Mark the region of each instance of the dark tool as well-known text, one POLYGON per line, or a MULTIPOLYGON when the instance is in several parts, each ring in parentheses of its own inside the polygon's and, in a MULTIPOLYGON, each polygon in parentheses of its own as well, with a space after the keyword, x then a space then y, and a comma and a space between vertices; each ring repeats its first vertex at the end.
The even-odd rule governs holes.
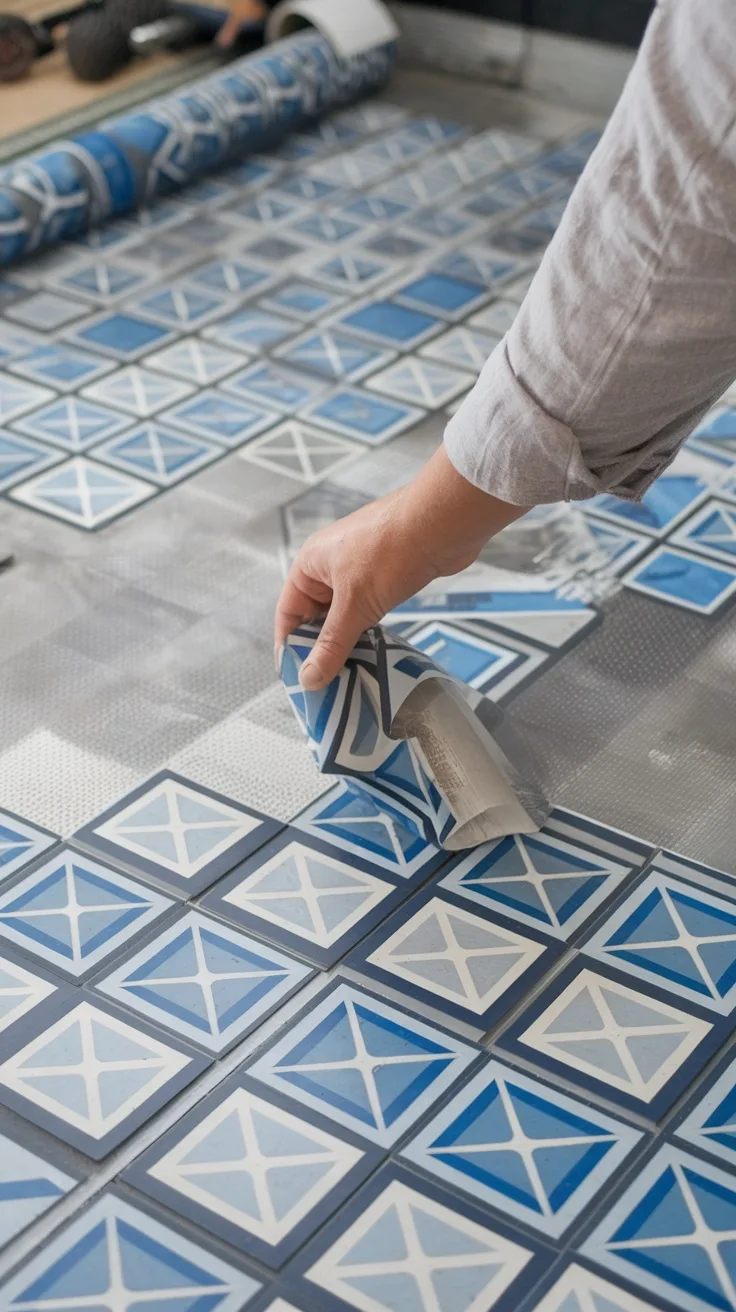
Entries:
POLYGON ((95 0, 91 4, 87 3, 59 12, 33 23, 17 15, 0 14, 0 81, 11 82, 23 77, 36 59, 49 54, 55 49, 54 31, 88 9, 101 7, 101 0, 95 0))

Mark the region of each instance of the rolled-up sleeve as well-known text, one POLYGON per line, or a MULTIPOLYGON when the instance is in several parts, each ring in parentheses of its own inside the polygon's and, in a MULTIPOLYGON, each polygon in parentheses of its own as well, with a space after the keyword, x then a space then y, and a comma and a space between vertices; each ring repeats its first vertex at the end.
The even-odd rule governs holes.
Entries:
POLYGON ((474 485, 503 500, 521 506, 588 497, 605 489, 628 499, 640 496, 668 463, 705 412, 736 377, 736 5, 733 0, 660 0, 618 105, 571 198, 513 326, 488 360, 475 386, 447 427, 444 445, 455 468, 474 485))

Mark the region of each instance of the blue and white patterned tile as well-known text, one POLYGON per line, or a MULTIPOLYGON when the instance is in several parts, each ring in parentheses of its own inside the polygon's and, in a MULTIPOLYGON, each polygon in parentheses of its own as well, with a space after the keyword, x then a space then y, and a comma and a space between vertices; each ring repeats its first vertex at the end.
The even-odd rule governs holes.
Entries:
POLYGON ((536 1243, 477 1208, 396 1166, 383 1168, 287 1270, 288 1280, 303 1272, 303 1284, 309 1306, 331 1312, 451 1312, 512 1312, 528 1288, 535 1284, 551 1257, 539 1251, 536 1243))
POLYGON ((524 1011, 498 1041, 501 1048, 630 1109, 657 1117, 669 1108, 710 1058, 723 1037, 711 1014, 686 1010, 650 984, 645 991, 579 959, 566 968, 524 1011))
POLYGON ((675 1119, 668 1127, 669 1132, 695 1149, 716 1159, 719 1165, 734 1173, 736 1169, 736 1070, 733 1047, 729 1047, 724 1058, 709 1075, 706 1083, 696 1087, 675 1119))
POLYGON ((359 945, 346 960, 348 965, 379 984, 399 990, 407 997, 434 1008, 483 1032, 488 1029, 543 977, 558 951, 529 927, 524 934, 507 923, 454 902, 430 889, 419 893, 359 945))
POLYGON ((168 771, 163 771, 121 799, 118 803, 77 833, 77 840, 106 858, 125 863, 144 876, 164 884, 185 897, 193 896, 209 886, 271 838, 282 828, 280 823, 168 771))
POLYGON ((736 409, 732 406, 720 405, 708 414, 703 422, 697 427, 688 440, 687 446, 711 458, 715 457, 730 465, 736 462, 736 409))
POLYGON ((498 298, 468 319, 468 326, 473 329, 492 334, 497 337, 502 337, 512 325, 518 313, 519 306, 515 301, 498 298))
POLYGON ((653 548, 652 538, 648 537, 612 523, 596 519, 593 515, 586 514, 587 531, 592 535, 596 547, 616 574, 621 574, 630 568, 632 564, 653 548))
POLYGON ((40 856, 58 841, 57 837, 51 833, 40 828, 5 810, 0 807, 0 884, 40 856))
POLYGON ((113 310, 96 316, 67 334, 67 339, 84 348, 89 348, 122 362, 131 362, 156 348, 161 348, 173 339, 173 334, 168 328, 136 314, 121 310, 113 310))
POLYGON ((257 355, 263 350, 277 345, 289 336, 295 333, 295 324, 293 320, 257 308, 247 307, 205 329, 205 337, 252 355, 257 355))
POLYGON ((575 177, 582 172, 590 156, 600 140, 601 134, 599 130, 589 129, 579 134, 572 139, 554 147, 550 152, 542 155, 539 161, 545 170, 575 177))
POLYGON ((471 1194, 480 1204, 526 1224, 553 1239, 560 1239, 584 1214, 621 1171, 643 1139, 641 1132, 538 1080, 494 1060, 473 1077, 411 1141, 400 1154, 405 1161, 440 1179, 446 1186, 471 1194))
POLYGON ((389 625, 407 621, 433 620, 486 622, 537 642, 546 648, 560 651, 578 639, 601 619, 598 613, 579 599, 560 596, 545 577, 508 571, 479 562, 451 578, 438 580, 391 612, 388 618, 389 625))
POLYGON ((717 560, 736 565, 736 506, 714 499, 707 501, 701 509, 691 516, 670 536, 669 541, 674 544, 717 560))
POLYGON ((421 348, 420 355, 452 366, 462 370, 471 371, 473 377, 480 373, 499 340, 499 335, 494 336, 469 327, 455 327, 421 348))
POLYGON ((259 298, 259 306, 269 311, 288 316, 302 323, 308 323, 330 312, 336 311, 343 303, 344 298, 325 289, 296 278, 286 282, 259 298))
POLYGON ((94 459, 150 480, 160 487, 170 487, 221 457, 223 449, 201 438, 194 438, 151 422, 113 438, 95 448, 94 459))
POLYGON ((66 1002, 63 1014, 51 1024, 39 1011, 20 1036, 16 1025, 14 1042, 6 1042, 0 1064, 0 1102, 19 1115, 99 1161, 205 1070, 211 1059, 171 1035, 167 1036, 138 1017, 130 1017, 101 999, 90 999, 78 991, 66 1002))
POLYGON ((43 1312, 50 1302, 60 1312, 94 1304, 98 1312, 133 1312, 137 1308, 163 1303, 182 1312, 240 1312, 260 1289, 262 1283, 181 1233, 117 1196, 107 1192, 43 1247, 43 1251, 26 1264, 1 1288, 0 1295, 8 1312, 43 1312))
POLYGON ((475 628, 471 625, 432 621, 427 624, 390 626, 414 646, 428 655, 441 667, 473 688, 488 695, 492 693, 495 701, 501 701, 537 674, 548 663, 549 657, 547 653, 500 632, 495 632, 488 627, 475 628))
POLYGON ((278 175, 281 166, 278 162, 260 154, 249 158, 224 170, 219 176, 224 181, 235 188, 255 193, 263 187, 268 185, 272 179, 278 175))
MULTIPOLYGON (((36 388, 37 398, 35 405, 52 398, 53 394, 48 387, 61 391, 69 391, 100 378, 109 373, 114 367, 112 363, 89 351, 77 349, 60 342, 36 347, 7 366, 15 373, 45 386, 36 388)), ((2 413, 3 402, 2 389, 0 389, 0 415, 3 419, 13 417, 2 413)), ((3 381, 3 389, 10 381, 6 377, 3 381)), ((29 409, 31 405, 24 405, 23 410, 29 409)))
POLYGON ((70 270, 62 272, 52 279, 53 284, 62 291, 75 293, 88 298, 93 302, 111 303, 133 292, 147 281, 146 275, 136 268, 117 258, 104 257, 78 263, 70 270))
POLYGON ((600 517, 656 537, 662 537, 668 534, 691 513, 703 504, 720 472, 720 467, 712 461, 686 450, 682 450, 665 472, 648 488, 640 502, 627 501, 608 494, 601 494, 585 504, 585 508, 600 517))
POLYGON ((246 260, 254 260, 281 270, 285 267, 298 265, 302 267, 308 249, 304 244, 284 235, 277 229, 275 233, 263 237, 242 248, 242 254, 246 260))
POLYGON ((722 1312, 736 1306, 736 1188, 731 1176, 673 1146, 665 1145, 639 1173, 582 1247, 582 1255, 617 1276, 631 1282, 685 1312, 722 1312))
POLYGON ((234 870, 205 897, 202 905, 226 920, 301 954, 320 968, 330 967, 405 899, 407 886, 398 887, 364 861, 359 865, 354 858, 334 852, 290 827, 234 870))
POLYGON ((96 405, 77 396, 72 395, 58 399, 15 422, 14 428, 27 435, 61 448, 71 454, 82 453, 95 443, 116 435, 130 424, 129 419, 102 406, 96 405))
POLYGON ((583 945, 582 949, 586 956, 605 963, 647 984, 653 982, 680 1000, 688 999, 721 1016, 730 1016, 736 1006, 736 902, 728 894, 736 890, 711 880, 704 886, 671 876, 658 870, 656 859, 654 867, 583 945))
POLYGON ((120 966, 96 979, 93 987, 103 995, 219 1055, 238 1042, 299 989, 311 977, 311 969, 300 962, 192 909, 158 934, 120 966))
POLYGON ((353 985, 338 981, 316 1000, 247 1066, 247 1074, 270 1090, 281 1093, 385 1149, 396 1143, 469 1069, 479 1056, 476 1047, 353 985))
POLYGON ((325 398, 303 409, 300 415, 307 421, 332 430, 370 446, 381 445, 412 427, 425 417, 425 412, 417 407, 371 395, 354 387, 343 387, 337 389, 325 398))
POLYGON ((484 222, 476 219, 472 216, 461 212, 459 208, 444 204, 441 208, 425 210, 411 216, 411 225, 413 229, 437 243, 451 242, 485 226, 484 222))
POLYGON ((23 1028, 35 1019, 34 1015, 41 1006, 44 1017, 56 1012, 54 1008, 45 1006, 51 999, 69 999, 70 991, 62 982, 60 978, 30 960, 4 941, 0 946, 0 1032, 3 1036, 3 1049, 9 1048, 12 1042, 12 1027, 19 1025, 23 1028))
POLYGON ((77 1180, 6 1134, 0 1133, 0 1250, 39 1217, 47 1213, 76 1186, 77 1180))
POLYGON ((732 503, 736 503, 736 467, 731 466, 720 481, 715 489, 719 497, 732 503))
POLYGON ((432 244, 429 238, 418 235, 411 224, 407 223, 404 227, 394 227, 382 232, 377 233, 367 239, 357 253, 369 257, 376 256, 395 262, 398 272, 407 262, 430 256, 432 244))
POLYGON ((712 615, 736 595, 736 568, 710 561, 667 545, 661 545, 622 578, 625 586, 661 602, 677 606, 704 615, 712 615))
POLYGON ((337 211, 324 213, 316 212, 308 214, 291 225, 301 239, 329 247, 358 238, 365 234, 366 228, 364 223, 355 218, 349 218, 337 211))
POLYGON ((42 403, 54 399, 54 392, 48 388, 37 386, 21 381, 3 373, 0 377, 0 424, 4 425, 33 409, 37 407, 42 403))
POLYGON ((306 834, 323 841, 338 858, 347 854, 372 863, 378 870, 418 884, 436 871, 446 858, 445 854, 428 844, 406 815, 376 806, 368 797, 353 793, 339 783, 293 819, 292 825, 306 834))
POLYGON ((239 454, 242 460, 308 484, 315 484, 333 476, 363 453, 364 449, 356 443, 307 425, 296 419, 289 419, 246 444, 239 454))
POLYGON ((365 292, 390 278, 396 271, 396 263, 357 252, 345 252, 326 259, 321 258, 309 264, 306 270, 310 278, 347 295, 365 292))
POLYGON ((346 1201, 377 1164, 379 1153, 322 1118, 236 1077, 227 1081, 163 1136, 126 1174, 125 1181, 247 1255, 277 1270, 346 1201))
POLYGON ((233 300, 213 291, 181 281, 153 291, 148 296, 137 298, 135 304, 130 303, 131 310, 173 331, 195 331, 226 313, 233 306, 233 300))
POLYGON ((0 431, 0 491, 7 490, 28 477, 49 468, 63 459, 62 453, 29 438, 0 431))
POLYGON ((16 501, 30 508, 85 530, 92 531, 105 526, 155 495, 156 489, 150 484, 126 474, 108 469, 80 455, 11 489, 9 495, 16 501))
POLYGON ((271 231, 280 224, 291 227, 299 219, 310 212, 306 206, 302 205, 291 195, 278 193, 276 189, 271 188, 251 197, 239 198, 227 208, 227 217, 248 227, 252 227, 259 231, 271 231))
POLYGON ((215 252, 233 241, 233 230, 225 215, 208 207, 202 207, 199 211, 194 213, 183 222, 177 225, 173 232, 176 239, 191 243, 197 250, 203 248, 215 252))
POLYGON ((148 418, 165 407, 170 406, 193 392, 193 387, 176 378, 171 378, 133 364, 117 371, 111 376, 83 389, 83 395, 90 400, 107 404, 139 418, 148 418))
POLYGON ((502 171, 522 159, 532 156, 541 150, 544 143, 528 135, 501 129, 492 128, 473 135, 467 138, 458 149, 466 156, 482 158, 495 167, 498 171, 502 171))
MULTIPOLYGON (((274 182, 274 190, 297 200, 307 205, 319 204, 335 198, 345 183, 339 178, 330 178, 319 172, 320 165, 312 165, 309 171, 297 171, 285 174, 274 182)), ((322 168, 327 169, 326 163, 322 168)))
POLYGON ((264 405, 281 414, 290 414, 316 400, 325 394, 329 385, 327 381, 316 378, 312 374, 274 360, 262 360, 233 375, 223 384, 223 388, 237 396, 257 405, 264 405))
POLYGON ((649 853, 644 845, 628 843, 614 831, 593 826, 592 833, 585 822, 556 810, 539 833, 532 835, 515 835, 490 842, 453 858, 439 885, 465 902, 493 908, 523 924, 533 925, 562 940, 574 939, 583 925, 617 892, 643 863, 649 853))
POLYGON ((144 363, 147 368, 159 371, 189 383, 193 382, 204 388, 218 382, 242 368, 245 362, 244 356, 213 343, 193 336, 175 342, 161 350, 145 357, 144 363))
POLYGON ((312 330, 276 350, 275 354, 292 365, 300 366, 328 379, 339 381, 358 381, 395 359, 395 352, 361 340, 337 329, 321 327, 316 330, 312 330))
POLYGON ((10 887, 5 885, 0 896, 0 939, 13 944, 75 982, 86 976, 143 930, 151 926, 173 906, 171 900, 67 847, 63 847, 49 859, 44 859, 30 872, 20 871, 10 887))
MULTIPOLYGON (((9 361, 16 359, 31 352, 34 348, 45 345, 45 340, 41 335, 23 330, 0 318, 0 362, 5 369, 9 361)), ((7 381, 4 377, 2 381, 7 381)))
POLYGON ((413 119, 396 134, 399 139, 408 140, 416 140, 420 143, 423 153, 428 154, 435 153, 437 148, 452 143, 457 144, 468 135, 469 130, 466 125, 449 120, 441 119, 431 115, 424 115, 413 119))
POLYGON ((380 157, 374 144, 370 143, 363 146, 318 162, 310 168, 310 177, 325 181, 337 189, 359 190, 369 187, 383 178, 390 172, 393 165, 380 157))
POLYGON ((659 1308, 607 1279, 576 1262, 571 1262, 539 1302, 535 1302, 530 1312, 660 1312, 659 1308))
POLYGON ((432 271, 475 287, 484 288, 488 297, 493 294, 527 267, 524 261, 482 246, 465 246, 461 251, 449 252, 439 257, 435 262, 432 271))
POLYGON ((391 299, 370 301, 342 315, 336 323, 342 328, 377 342, 384 347, 407 350, 415 349, 430 338, 439 334, 445 327, 444 321, 435 315, 399 304, 391 299))
POLYGON ((188 282, 214 292, 232 296, 236 296, 249 292, 255 293, 266 288, 273 279, 273 274, 261 267, 238 259, 226 259, 212 262, 192 270, 188 276, 188 282))
POLYGON ((232 448, 236 448, 279 422, 280 416, 259 406, 247 404, 236 397, 218 389, 206 389, 187 400, 162 413, 160 419, 196 436, 215 441, 232 448))
POLYGON ((362 222, 379 224, 390 223, 409 213, 409 206, 383 197, 380 192, 359 196, 343 205, 342 212, 349 217, 356 218, 362 222))
POLYGON ((40 332, 53 332, 89 314, 89 305, 49 291, 40 291, 3 310, 4 318, 40 332))
POLYGON ((418 405, 430 410, 440 409, 467 391, 475 383, 475 376, 434 360, 422 359, 417 356, 407 356, 370 377, 366 385, 371 389, 405 402, 418 405))

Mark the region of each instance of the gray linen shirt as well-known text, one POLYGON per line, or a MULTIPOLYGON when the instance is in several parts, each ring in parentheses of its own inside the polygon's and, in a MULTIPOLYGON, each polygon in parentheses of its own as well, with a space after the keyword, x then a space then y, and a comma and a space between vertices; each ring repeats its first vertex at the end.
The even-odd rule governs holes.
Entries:
POLYGON ((452 463, 469 482, 507 502, 523 506, 588 497, 603 490, 637 499, 673 458, 683 441, 736 376, 736 0, 660 0, 618 105, 573 194, 515 322, 484 367, 479 380, 445 430, 445 446, 452 463))

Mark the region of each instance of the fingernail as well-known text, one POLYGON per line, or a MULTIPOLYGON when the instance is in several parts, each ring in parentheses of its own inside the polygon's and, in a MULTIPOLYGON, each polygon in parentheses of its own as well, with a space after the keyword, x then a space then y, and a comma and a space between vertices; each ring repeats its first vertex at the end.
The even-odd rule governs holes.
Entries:
POLYGON ((274 661, 277 674, 281 675, 284 651, 284 644, 277 644, 274 649, 274 661))
POLYGON ((301 686, 307 691, 318 691, 323 685, 323 681, 319 669, 313 661, 309 660, 302 665, 299 674, 299 681, 301 686))

